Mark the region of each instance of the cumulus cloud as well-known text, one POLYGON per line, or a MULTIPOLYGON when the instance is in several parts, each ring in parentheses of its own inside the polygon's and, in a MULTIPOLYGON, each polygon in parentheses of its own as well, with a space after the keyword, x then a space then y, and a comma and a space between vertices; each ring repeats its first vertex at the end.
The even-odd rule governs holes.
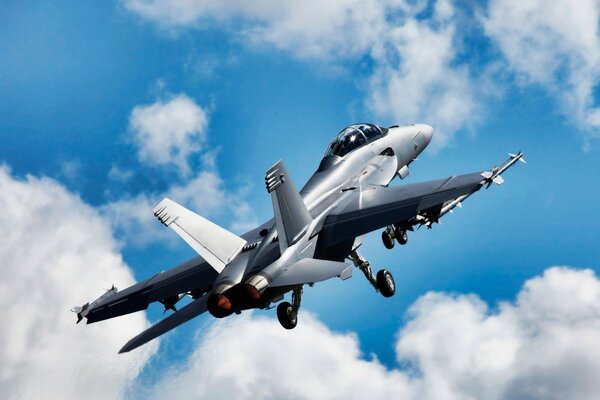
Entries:
POLYGON ((159 100, 153 104, 136 106, 131 113, 129 121, 129 129, 131 133, 133 142, 136 145, 140 161, 150 166, 175 166, 184 177, 190 174, 190 167, 187 158, 192 154, 199 151, 205 139, 208 120, 206 111, 185 94, 179 94, 166 101, 159 100))
POLYGON ((0 392, 5 399, 35 399, 44 398, 77 399, 82 398, 103 399, 121 397, 155 348, 154 344, 136 354, 120 356, 116 353, 122 344, 148 325, 143 314, 131 315, 114 321, 86 326, 75 324, 75 316, 68 309, 101 294, 103 285, 123 287, 135 283, 132 274, 118 252, 108 224, 96 211, 52 179, 27 176, 24 180, 13 177, 7 167, 0 168, 0 206, 3 210, 4 222, 0 226, 0 317, 4 325, 0 332, 0 392))
POLYGON ((297 2, 283 2, 275 0, 259 0, 251 2, 236 0, 225 3, 206 0, 183 1, 171 0, 125 0, 124 5, 128 9, 166 29, 192 27, 198 27, 208 22, 215 21, 223 24, 242 20, 243 28, 237 32, 247 41, 253 44, 267 44, 283 50, 290 51, 301 58, 324 58, 356 56, 368 51, 372 44, 383 31, 386 18, 385 12, 388 7, 388 1, 371 0, 367 1, 355 0, 342 0, 326 1, 312 0, 297 2))
MULTIPOLYGON (((168 243, 177 236, 166 230, 153 216, 152 209, 162 198, 168 197, 206 218, 216 218, 227 215, 231 218, 231 230, 240 234, 258 225, 250 206, 244 199, 247 188, 230 189, 220 176, 216 160, 218 149, 201 148, 201 144, 206 140, 206 132, 209 121, 204 110, 185 94, 180 94, 165 102, 158 100, 155 104, 134 107, 130 117, 130 129, 133 133, 140 160, 144 164, 160 166, 152 176, 169 176, 169 166, 175 165, 180 168, 181 175, 175 178, 169 177, 170 186, 161 191, 151 190, 128 196, 124 196, 100 206, 100 211, 110 221, 112 226, 119 235, 125 238, 128 244, 142 246, 159 240, 168 243), (188 159, 192 153, 200 160, 201 167, 191 175, 188 159)), ((132 179, 133 171, 123 171, 114 165, 109 172, 109 179, 125 181, 132 179)))
POLYGON ((112 224, 119 234, 126 238, 128 244, 132 245, 141 246, 160 240, 168 243, 177 236, 167 230, 157 221, 152 212, 152 207, 163 198, 168 197, 203 217, 211 219, 228 216, 232 219, 231 229, 236 233, 240 234, 258 225, 251 206, 244 199, 245 192, 243 188, 238 190, 229 190, 218 173, 214 170, 202 170, 197 175, 185 182, 173 185, 163 192, 144 192, 132 197, 125 197, 101 206, 101 211, 112 224))
POLYGON ((284 331, 274 319, 246 316, 219 321, 199 336, 197 348, 186 363, 167 375, 152 388, 150 398, 170 396, 181 398, 299 399, 326 398, 336 399, 391 398, 416 399, 566 399, 594 399, 600 391, 597 372, 600 368, 600 350, 596 347, 600 337, 600 282, 591 270, 576 270, 556 266, 526 282, 514 302, 504 302, 491 309, 476 295, 426 294, 410 307, 407 324, 399 331, 395 349, 399 367, 388 369, 372 356, 364 357, 356 334, 333 332, 308 313, 302 313, 299 325, 294 331, 284 331))
POLYGON ((126 182, 130 180, 133 176, 134 175, 133 171, 129 170, 126 170, 122 169, 115 165, 113 165, 109 171, 108 177, 112 180, 119 182, 126 182))
POLYGON ((466 64, 457 64, 456 56, 461 45, 458 37, 454 7, 451 1, 436 1, 431 18, 423 19, 413 15, 398 20, 386 29, 385 42, 371 53, 376 65, 368 83, 368 106, 378 115, 393 119, 395 123, 425 122, 435 126, 437 130, 433 145, 439 148, 445 145, 457 131, 474 125, 478 118, 477 94, 475 80, 466 64))
MULTIPOLYGON (((434 145, 441 148, 456 132, 476 126, 485 110, 481 105, 489 97, 487 73, 498 68, 498 59, 487 60, 487 65, 471 66, 464 56, 462 40, 467 30, 453 0, 392 1, 384 0, 352 0, 285 2, 273 0, 218 2, 207 0, 124 0, 123 4, 128 10, 165 29, 197 28, 216 25, 233 33, 247 44, 275 47, 299 58, 337 63, 369 58, 374 64, 358 84, 365 89, 365 105, 379 117, 393 119, 394 123, 428 122, 436 126, 438 132, 434 145)), ((600 18, 600 3, 596 0, 546 2, 539 0, 516 3, 510 0, 492 0, 487 4, 486 11, 476 20, 482 24, 487 38, 498 47, 509 71, 515 71, 521 83, 540 85, 554 95, 566 114, 593 137, 600 137, 600 101, 597 86, 600 76, 600 32, 598 22, 600 18)))
MULTIPOLYGON (((155 349, 155 342, 127 355, 115 354, 124 342, 148 326, 142 313, 86 326, 76 325, 68 308, 101 293, 101 282, 125 287, 135 280, 122 260, 106 220, 53 179, 30 177, 15 179, 6 166, 0 169, 0 201, 7 223, 1 225, 0 313, 5 325, 0 334, 0 392, 7 398, 121 398, 138 389, 147 398, 302 398, 509 399, 519 398, 570 399, 594 399, 600 391, 596 373, 600 368, 600 281, 592 271, 555 267, 526 282, 514 301, 502 302, 492 308, 475 295, 458 295, 430 292, 410 306, 405 325, 399 330, 395 346, 398 367, 387 368, 372 355, 362 354, 357 334, 334 332, 307 312, 302 312, 299 326, 294 331, 284 331, 274 319, 247 315, 214 322, 198 333, 196 348, 187 361, 178 363, 152 387, 138 387, 135 379, 155 349)), ((172 189, 184 198, 188 192, 183 188, 172 189)))
POLYGON ((221 26, 228 26, 249 45, 268 45, 287 52, 298 58, 334 62, 371 58, 375 65, 361 85, 367 90, 365 105, 379 117, 398 123, 426 122, 438 126, 437 147, 443 146, 455 132, 472 124, 476 110, 476 88, 468 66, 456 58, 461 48, 453 1, 448 0, 420 1, 354 0, 283 2, 273 0, 218 2, 199 0, 192 1, 160 0, 125 0, 125 7, 136 14, 165 28, 199 27, 215 21, 221 26), (425 16, 429 5, 433 11, 431 16, 425 16), (237 31, 230 27, 235 23, 237 31))
POLYGON ((487 14, 482 20, 487 34, 496 43, 511 69, 516 72, 522 83, 540 85, 550 91, 562 105, 565 112, 585 130, 596 137, 600 137, 600 99, 594 95, 594 89, 600 78, 600 34, 598 21, 600 20, 600 3, 596 0, 583 0, 575 2, 567 0, 560 0, 549 2, 538 0, 517 3, 509 0, 491 0, 488 5, 487 14))

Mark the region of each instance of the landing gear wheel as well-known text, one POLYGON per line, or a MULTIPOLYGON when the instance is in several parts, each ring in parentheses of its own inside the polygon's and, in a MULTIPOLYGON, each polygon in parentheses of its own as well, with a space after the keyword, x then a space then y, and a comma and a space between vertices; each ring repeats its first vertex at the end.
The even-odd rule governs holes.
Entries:
POLYGON ((280 323, 284 328, 289 330, 295 328, 298 320, 297 315, 297 310, 291 303, 287 302, 283 302, 278 305, 277 309, 277 313, 278 319, 280 323))
POLYGON ((392 297, 395 293, 395 283, 392 275, 388 270, 383 269, 383 270, 378 271, 376 278, 377 283, 377 287, 382 295, 387 298, 392 297))
POLYGON ((387 249, 391 249, 393 248, 395 243, 393 237, 388 230, 386 230, 382 232, 382 241, 384 245, 387 249))
POLYGON ((408 239, 406 230, 398 227, 396 227, 394 231, 396 239, 400 245, 404 245, 407 243, 408 239))

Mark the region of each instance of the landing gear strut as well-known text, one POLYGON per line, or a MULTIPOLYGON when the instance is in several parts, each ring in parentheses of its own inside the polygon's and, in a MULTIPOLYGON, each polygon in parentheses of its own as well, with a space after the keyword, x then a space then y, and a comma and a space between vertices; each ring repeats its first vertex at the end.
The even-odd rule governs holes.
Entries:
POLYGON ((277 313, 278 319, 280 323, 284 328, 289 330, 295 328, 297 324, 298 320, 298 311, 301 303, 301 299, 303 291, 302 285, 294 289, 292 295, 292 303, 287 302, 283 302, 278 305, 277 309, 277 313))
POLYGON ((373 275, 369 262, 365 259, 355 250, 350 255, 350 256, 355 266, 361 270, 371 285, 385 297, 390 297, 394 295, 395 291, 395 283, 393 277, 390 272, 385 269, 378 271, 376 279, 373 275))

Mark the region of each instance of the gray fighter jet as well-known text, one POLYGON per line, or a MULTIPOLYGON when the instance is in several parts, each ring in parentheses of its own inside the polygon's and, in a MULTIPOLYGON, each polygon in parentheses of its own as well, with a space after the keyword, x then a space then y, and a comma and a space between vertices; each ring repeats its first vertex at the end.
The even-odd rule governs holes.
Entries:
POLYGON ((514 154, 500 166, 484 171, 421 183, 393 186, 388 185, 397 176, 403 180, 409 173, 409 166, 430 142, 433 132, 432 126, 421 124, 385 127, 364 123, 349 126, 334 137, 317 169, 299 193, 283 163, 279 161, 266 171, 265 184, 273 203, 274 218, 241 236, 236 235, 166 198, 153 207, 154 214, 165 226, 170 227, 200 255, 121 291, 113 287, 97 300, 71 310, 77 313, 78 322, 85 318, 91 323, 143 310, 152 302, 160 302, 173 313, 126 343, 120 352, 127 352, 140 346, 206 311, 218 319, 252 308, 268 309, 278 302, 277 315, 282 326, 289 330, 296 326, 304 286, 336 277, 344 280, 351 277, 353 266, 361 270, 370 284, 386 298, 395 294, 395 284, 392 275, 385 268, 373 275, 370 264, 357 251, 367 233, 382 229, 382 240, 385 247, 392 248, 396 241, 402 245, 407 243, 407 232, 422 226, 429 227, 479 189, 503 182, 501 174, 518 161, 524 162, 522 153, 514 154), (193 300, 178 310, 175 305, 186 295, 193 300), (279 302, 291 291, 291 302, 279 302))

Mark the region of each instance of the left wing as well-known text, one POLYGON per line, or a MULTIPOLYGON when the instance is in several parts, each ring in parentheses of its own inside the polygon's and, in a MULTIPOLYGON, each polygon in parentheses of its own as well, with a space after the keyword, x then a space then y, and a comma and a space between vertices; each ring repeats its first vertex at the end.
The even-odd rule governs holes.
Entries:
POLYGON ((462 201, 485 185, 489 186, 494 182, 500 185, 503 181, 500 175, 523 157, 521 152, 516 155, 511 155, 509 159, 500 166, 491 170, 420 183, 395 187, 379 187, 373 186, 349 192, 346 199, 331 212, 326 219, 319 234, 318 247, 329 247, 392 224, 416 225, 420 223, 429 224, 438 220, 440 216, 449 211, 462 201))

